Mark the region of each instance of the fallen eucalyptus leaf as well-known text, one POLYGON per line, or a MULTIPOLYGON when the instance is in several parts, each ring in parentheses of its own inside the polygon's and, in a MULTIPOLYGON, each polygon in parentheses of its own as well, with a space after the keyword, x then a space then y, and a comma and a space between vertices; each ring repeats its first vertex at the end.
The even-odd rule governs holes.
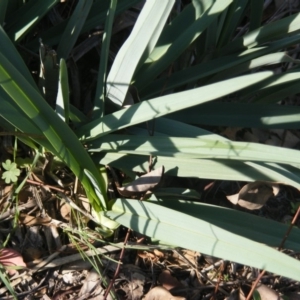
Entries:
POLYGON ((184 300, 187 299, 183 297, 173 296, 169 291, 162 287, 157 286, 150 290, 145 297, 145 299, 143 300, 184 300))
POLYGON ((164 288, 169 291, 170 290, 177 287, 183 287, 183 285, 178 281, 176 277, 172 276, 169 270, 163 270, 160 274, 158 278, 158 280, 163 287, 164 288))
POLYGON ((239 193, 232 195, 227 196, 227 199, 231 202, 236 205, 237 204, 241 206, 250 210, 259 209, 267 202, 269 198, 278 194, 279 188, 278 184, 267 182, 256 181, 252 183, 247 184, 241 189, 239 193))
POLYGON ((261 300, 283 300, 283 298, 279 296, 277 292, 274 291, 274 290, 263 284, 259 284, 256 289, 258 292, 260 296, 261 300))
POLYGON ((136 180, 124 187, 118 188, 118 190, 121 196, 126 197, 135 197, 140 196, 145 193, 149 191, 151 191, 161 182, 164 172, 164 168, 163 166, 159 168, 144 175, 140 177, 136 180))

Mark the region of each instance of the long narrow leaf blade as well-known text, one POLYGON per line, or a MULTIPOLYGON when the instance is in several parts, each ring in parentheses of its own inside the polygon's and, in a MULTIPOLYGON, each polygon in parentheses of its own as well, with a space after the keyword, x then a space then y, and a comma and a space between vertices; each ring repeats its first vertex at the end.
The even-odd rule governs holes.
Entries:
POLYGON ((246 142, 238 142, 219 140, 209 140, 204 137, 200 138, 185 138, 153 136, 138 136, 116 135, 108 135, 92 142, 88 147, 90 152, 96 152, 107 151, 131 154, 167 156, 190 158, 202 158, 223 159, 249 161, 272 162, 286 164, 300 163, 299 154, 298 150, 289 149, 268 145, 246 142))
POLYGON ((45 14, 57 3, 60 1, 58 0, 45 0, 41 1, 30 1, 24 5, 22 11, 20 11, 18 16, 15 16, 16 20, 17 20, 14 25, 10 27, 8 31, 8 35, 12 38, 13 41, 19 41, 36 23, 40 21, 45 14), (27 7, 28 4, 31 8, 27 9, 26 5, 27 7), (32 2, 35 5, 31 5, 32 2))
MULTIPOLYGON (((242 103, 220 103, 206 103, 200 106, 195 107, 169 115, 168 117, 184 123, 212 125, 213 126, 232 126, 268 128, 298 129, 300 126, 300 108, 296 106, 284 106, 276 104, 242 103)), ((294 84, 300 86, 297 82, 294 84)))
MULTIPOLYGON (((102 24, 105 20, 107 11, 107 7, 109 6, 110 0, 102 0, 100 1, 94 1, 89 14, 85 22, 81 31, 81 34, 86 32, 102 24)), ((39 36, 39 37, 29 42, 26 46, 31 49, 36 50, 39 44, 40 37, 46 45, 51 46, 58 44, 65 29, 70 19, 66 19, 68 20, 63 21, 57 25, 50 28, 39 36)), ((116 10, 116 14, 119 14, 124 11, 140 1, 141 0, 119 0, 116 10)))
POLYGON ((174 0, 168 1, 152 0, 146 2, 137 20, 130 36, 123 45, 118 53, 107 79, 107 97, 118 106, 122 106, 124 100, 135 70, 141 58, 146 51, 152 51, 153 48, 166 21, 170 11, 174 3, 174 0))
POLYGON ((93 138, 112 132, 116 130, 130 126, 163 116, 173 112, 177 111, 216 99, 244 88, 252 84, 263 81, 267 79, 271 79, 273 72, 268 71, 259 73, 243 76, 227 80, 214 84, 209 85, 196 89, 160 97, 147 101, 133 105, 130 107, 106 116, 81 127, 77 132, 78 136, 93 138))
POLYGON ((238 262, 239 263, 249 265, 249 263, 254 267, 276 273, 296 280, 300 280, 299 267, 300 269, 300 262, 282 253, 264 245, 250 240, 232 233, 210 223, 165 207, 151 203, 124 199, 117 199, 112 206, 112 210, 105 213, 105 215, 129 228, 169 244, 184 247, 210 255, 238 262))
POLYGON ((259 0, 251 0, 250 19, 249 31, 252 31, 260 27, 262 19, 263 12, 264 2, 259 0))
POLYGON ((148 64, 141 68, 137 73, 134 78, 135 80, 135 84, 138 89, 141 89, 148 85, 152 80, 169 66, 183 51, 189 47, 212 22, 216 20, 219 15, 233 0, 212 1, 212 5, 208 7, 206 11, 181 35, 175 40, 169 44, 169 47, 162 57, 158 60, 148 64))
POLYGON ((98 117, 102 117, 104 114, 104 104, 106 92, 106 86, 107 68, 109 52, 110 41, 111 39, 113 22, 117 3, 117 0, 111 0, 111 2, 107 14, 105 25, 105 30, 103 35, 101 51, 101 56, 98 75, 97 86, 94 103, 93 115, 93 119, 97 119, 98 117))
POLYGON ((273 39, 287 35, 300 29, 300 13, 298 13, 284 18, 272 23, 270 23, 255 30, 250 32, 247 34, 237 39, 223 48, 220 53, 224 54, 233 53, 243 49, 256 47, 254 46, 264 43, 273 39))
POLYGON ((174 73, 169 77, 162 77, 152 82, 141 92, 140 97, 144 99, 150 98, 160 93, 162 88, 166 91, 203 78, 212 75, 208 83, 210 83, 223 80, 228 79, 228 73, 232 77, 261 66, 274 64, 284 62, 288 62, 299 63, 299 60, 295 60, 284 53, 283 52, 263 55, 272 51, 269 44, 267 48, 263 47, 255 50, 247 50, 236 55, 231 55, 219 58, 184 69, 174 73))
MULTIPOLYGON (((83 171, 86 167, 95 177, 105 196, 105 187, 103 181, 99 172, 89 156, 78 140, 76 136, 73 132, 56 114, 37 91, 27 81, 9 61, 0 53, 0 84, 4 91, 8 94, 11 99, 19 108, 23 112, 28 116, 43 133, 44 137, 46 137, 59 156, 72 170, 79 178, 90 196, 91 201, 95 200, 95 206, 99 211, 100 207, 99 201, 88 179, 83 171)), ((102 198, 102 202, 106 201, 102 198)))
POLYGON ((1 47, 0 51, 19 71, 23 76, 27 78, 30 84, 31 83, 34 88, 38 90, 38 88, 31 74, 28 69, 19 53, 6 33, 3 29, 1 25, 0 27, 0 35, 1 47))
POLYGON ((8 3, 8 0, 4 0, 0 1, 0 25, 3 26, 4 24, 5 17, 8 3))
POLYGON ((64 31, 57 49, 57 54, 59 59, 62 58, 67 59, 70 52, 75 44, 84 24, 92 5, 93 0, 79 0, 77 5, 69 21, 67 26, 64 31))
MULTIPOLYGON (((271 181, 291 185, 300 190, 300 172, 299 168, 285 166, 273 163, 268 163, 248 162, 208 159, 191 159, 176 157, 167 157, 157 156, 153 158, 152 167, 157 168, 161 166, 164 166, 166 174, 174 176, 195 177, 212 179, 217 180, 254 181, 271 181)), ((139 155, 129 155, 117 153, 108 153, 104 155, 94 155, 94 161, 104 165, 109 164, 114 167, 139 172, 148 172, 149 164, 149 156, 139 155)))
MULTIPOLYGON (((200 219, 231 232, 250 239, 257 242, 265 244, 272 247, 278 247, 281 243, 284 236, 289 228, 289 225, 277 222, 273 220, 257 216, 250 213, 243 212, 236 210, 192 201, 169 199, 165 196, 162 200, 159 196, 157 201, 151 200, 155 203, 200 219)), ((298 251, 300 244, 300 229, 293 227, 285 243, 285 248, 298 251)))
POLYGON ((66 63, 64 59, 60 60, 59 81, 58 92, 56 104, 56 111, 62 120, 68 124, 69 120, 70 111, 69 104, 69 92, 68 73, 66 63))

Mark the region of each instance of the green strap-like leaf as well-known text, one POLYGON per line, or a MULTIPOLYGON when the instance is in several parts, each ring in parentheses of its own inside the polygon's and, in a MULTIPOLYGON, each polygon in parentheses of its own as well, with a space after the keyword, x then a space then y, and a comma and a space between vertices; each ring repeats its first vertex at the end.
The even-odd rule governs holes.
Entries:
POLYGON ((248 48, 252 48, 257 45, 262 44, 269 41, 289 34, 295 32, 300 29, 300 13, 299 13, 286 17, 275 22, 270 23, 255 30, 250 32, 234 41, 226 46, 220 51, 222 55, 236 52, 248 48))
POLYGON ((261 26, 262 18, 263 14, 264 2, 259 0, 252 0, 250 1, 251 5, 250 14, 250 18, 249 31, 252 31, 260 27, 261 26))
POLYGON ((169 24, 165 26, 153 50, 149 55, 145 62, 146 65, 156 61, 160 59, 166 52, 170 46, 171 42, 175 40, 180 36, 184 34, 189 27, 192 26, 195 21, 200 18, 203 13, 211 6, 212 0, 204 1, 195 0, 184 8, 182 12, 179 13, 169 24))
MULTIPOLYGON (((4 91, 8 94, 10 98, 19 108, 42 132, 44 136, 50 143, 58 156, 71 168, 74 173, 82 182, 91 201, 95 199, 94 208, 99 210, 101 205, 105 208, 106 187, 98 170, 72 130, 62 121, 41 96, 6 58, 0 52, 0 84, 4 91), (83 172, 86 167, 95 177, 101 190, 103 197, 100 203, 89 180, 83 172)), ((17 115, 10 121, 13 125, 13 119, 19 117, 17 115)), ((26 131, 25 127, 22 131, 26 131)))
POLYGON ((95 138, 98 136, 102 136, 110 132, 140 123, 169 114, 170 113, 177 111, 216 99, 244 88, 252 84, 263 81, 272 77, 272 72, 266 71, 268 72, 263 72, 239 77, 227 80, 195 89, 170 95, 160 97, 133 105, 130 107, 105 116, 99 120, 94 121, 81 127, 77 132, 78 135, 84 137, 95 138))
POLYGON ((152 0, 154 1, 147 1, 144 6, 129 37, 124 44, 123 44, 116 57, 107 79, 107 97, 114 103, 119 106, 122 106, 124 100, 129 86, 132 80, 132 77, 139 62, 144 53, 148 54, 154 47, 168 17, 170 11, 174 3, 174 0, 168 1, 152 0))
MULTIPOLYGON (((216 102, 212 103, 207 103, 169 115, 167 117, 185 123, 219 126, 229 126, 259 128, 274 128, 297 129, 300 127, 300 108, 296 106, 282 106, 277 104, 241 103, 235 103, 216 102)), ((299 83, 294 83, 297 87, 299 89, 299 83)))
MULTIPOLYGON (((150 83, 141 91, 140 96, 143 99, 148 99, 160 93, 162 89, 166 91, 203 78, 213 75, 207 83, 211 83, 223 80, 228 79, 230 73, 231 78, 255 68, 265 65, 275 64, 282 62, 290 62, 299 63, 299 60, 295 60, 288 56, 282 52, 281 53, 265 54, 274 51, 276 51, 275 46, 281 49, 282 43, 278 43, 272 48, 270 46, 253 50, 247 50, 236 55, 231 55, 219 58, 184 69, 174 73, 170 76, 160 78, 150 83)), ((299 35, 298 39, 300 39, 299 35)))
POLYGON ((151 203, 124 199, 118 199, 112 205, 111 211, 106 212, 105 215, 125 226, 166 243, 190 249, 214 256, 259 268, 297 280, 300 280, 299 267, 300 269, 300 262, 276 250, 233 233, 213 224, 177 211, 151 203))
MULTIPOLYGON (((289 227, 289 224, 284 224, 248 213, 242 212, 234 209, 230 209, 218 206, 211 205, 193 201, 179 200, 172 198, 164 197, 162 200, 159 196, 157 201, 151 200, 158 204, 189 215, 197 218, 224 229, 235 234, 245 237, 257 242, 265 244, 272 247, 277 247, 279 246, 289 227)), ((293 227, 283 247, 289 249, 296 251, 298 251, 300 244, 300 229, 293 227)))
POLYGON ((141 89, 146 86, 158 75, 163 71, 188 47, 193 43, 196 39, 219 15, 233 0, 212 1, 212 5, 207 8, 204 12, 191 26, 186 29, 184 33, 170 43, 168 48, 164 54, 159 60, 153 62, 146 65, 138 71, 134 78, 135 80, 135 84, 138 89, 141 89))
POLYGON ((206 158, 236 160, 248 161, 271 162, 286 164, 296 164, 300 163, 299 151, 285 148, 255 143, 226 141, 217 139, 213 140, 209 140, 204 137, 198 138, 183 138, 160 136, 138 136, 116 135, 107 135, 91 142, 88 147, 90 152, 97 152, 106 151, 130 154, 150 155, 190 158, 206 158))
POLYGON ((93 0, 79 0, 75 9, 61 37, 57 50, 57 54, 59 59, 63 58, 67 59, 70 52, 75 44, 85 22, 92 5, 93 0))
POLYGON ((31 74, 19 53, 6 33, 3 29, 1 25, 0 27, 0 37, 1 45, 0 52, 8 59, 10 63, 14 65, 25 78, 27 78, 28 82, 37 90, 38 90, 38 88, 31 74))
POLYGON ((53 6, 59 2, 59 0, 44 0, 42 1, 30 1, 23 6, 10 20, 7 25, 7 30, 8 34, 15 42, 20 40, 36 23, 40 21, 45 14, 50 10, 51 10, 53 6), (10 27, 10 21, 13 24, 10 27))
MULTIPOLYGON (((84 33, 100 25, 105 22, 107 11, 107 7, 109 6, 110 0, 99 0, 94 2, 90 10, 90 12, 82 29, 81 33, 84 33)), ((68 20, 63 21, 57 25, 50 28, 39 36, 39 37, 29 42, 26 46, 31 49, 36 50, 39 44, 40 37, 46 45, 50 46, 58 44, 61 39, 62 33, 64 32, 67 25, 70 19, 66 19, 68 20)), ((119 0, 116 10, 116 15, 117 15, 141 1, 139 0, 119 0)))
MULTIPOLYGON (((219 180, 250 181, 271 181, 291 185, 299 189, 300 189, 300 169, 293 166, 287 166, 271 163, 245 162, 229 160, 203 159, 190 159, 178 157, 170 157, 154 156, 152 166, 154 168, 164 166, 166 174, 174 176, 192 177, 205 178, 219 180)), ((117 153, 109 153, 101 155, 97 154, 93 155, 94 161, 103 165, 107 164, 120 169, 131 170, 137 172, 142 172, 147 173, 149 166, 149 156, 139 155, 129 155, 117 153)))
POLYGON ((7 8, 8 0, 4 0, 0 1, 0 25, 3 26, 4 24, 5 17, 7 8))
POLYGON ((224 17, 222 13, 222 19, 224 18, 223 22, 219 21, 218 28, 219 32, 218 37, 219 35, 218 42, 218 48, 219 50, 222 46, 226 45, 232 41, 233 35, 236 31, 236 29, 240 22, 245 12, 245 10, 249 1, 248 0, 242 1, 238 0, 234 0, 227 10, 227 12, 225 16, 224 17))

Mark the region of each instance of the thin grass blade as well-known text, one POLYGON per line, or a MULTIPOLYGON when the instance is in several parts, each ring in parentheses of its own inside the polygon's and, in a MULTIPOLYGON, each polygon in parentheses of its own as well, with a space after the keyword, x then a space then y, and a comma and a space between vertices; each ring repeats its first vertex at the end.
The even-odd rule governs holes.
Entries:
POLYGON ((97 82, 98 82, 95 96, 93 114, 93 119, 96 119, 104 115, 104 104, 106 92, 106 88, 107 67, 109 52, 110 41, 111 39, 113 22, 116 10, 117 0, 111 0, 109 8, 107 13, 107 17, 105 23, 105 27, 102 41, 101 54, 99 69, 98 74, 98 78, 97 82))
POLYGON ((6 276, 6 271, 1 265, 0 270, 0 278, 1 282, 5 285, 10 294, 12 295, 13 299, 17 300, 17 297, 15 292, 11 284, 7 275, 6 276))
POLYGON ((69 122, 70 109, 69 106, 69 92, 68 73, 66 63, 64 59, 60 60, 59 81, 59 85, 57 98, 56 103, 56 111, 62 120, 68 124, 69 122))

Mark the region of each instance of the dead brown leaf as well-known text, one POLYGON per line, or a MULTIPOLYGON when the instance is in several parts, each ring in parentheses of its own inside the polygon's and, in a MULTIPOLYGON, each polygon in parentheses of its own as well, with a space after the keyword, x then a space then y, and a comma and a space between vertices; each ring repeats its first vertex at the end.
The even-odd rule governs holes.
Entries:
POLYGON ((239 289, 233 289, 230 294, 229 297, 226 297, 225 300, 241 300, 240 297, 240 293, 239 289))
POLYGON ((278 293, 274 291, 274 290, 263 284, 259 284, 256 289, 259 293, 261 300, 283 300, 283 298, 278 295, 278 293))
POLYGON ((259 138, 255 135, 252 133, 248 131, 246 131, 243 136, 242 140, 246 142, 250 142, 257 143, 259 142, 259 138))
POLYGON ((161 167, 157 169, 142 176, 136 180, 124 187, 122 187, 118 188, 119 193, 124 197, 139 197, 149 191, 153 190, 160 182, 163 176, 164 172, 164 167, 161 167))
POLYGON ((153 251, 155 255, 159 258, 164 258, 164 253, 158 250, 159 249, 154 249, 153 251))
POLYGON ((68 221, 70 220, 71 216, 71 206, 67 203, 63 203, 60 207, 60 213, 63 218, 68 221))
POLYGON ((40 225, 46 225, 50 223, 51 222, 51 218, 46 214, 43 216, 37 215, 39 216, 33 216, 23 213, 21 213, 19 217, 19 221, 23 224, 27 226, 40 225))
POLYGON ((182 250, 182 253, 185 258, 195 266, 197 265, 197 262, 200 256, 200 253, 196 251, 188 250, 182 250))
POLYGON ((78 197, 79 201, 81 201, 81 203, 83 207, 86 211, 86 212, 90 213, 91 211, 91 205, 88 199, 89 198, 83 197, 78 197))
POLYGON ((285 133, 283 140, 282 147, 291 148, 295 148, 299 142, 300 141, 298 137, 290 131, 288 130, 286 130, 285 133))
POLYGON ((164 288, 169 291, 170 290, 177 287, 182 287, 182 284, 173 276, 171 274, 169 270, 163 270, 160 274, 158 278, 158 280, 163 287, 164 288))
POLYGON ((146 260, 147 259, 154 261, 157 261, 158 260, 155 254, 147 251, 143 251, 141 250, 137 252, 137 255, 141 258, 146 260))
POLYGON ((275 196, 279 193, 279 188, 278 184, 267 182, 259 181, 247 184, 241 189, 239 193, 232 195, 227 196, 227 199, 231 202, 236 205, 237 204, 241 206, 250 210, 259 209, 264 205, 271 196, 275 196))
POLYGON ((270 134, 269 130, 258 128, 253 128, 251 129, 252 133, 253 134, 258 138, 259 142, 264 143, 265 143, 265 141, 269 138, 270 134))
POLYGON ((24 259, 27 263, 28 262, 32 261, 37 260, 42 257, 42 251, 40 249, 32 247, 27 247, 29 248, 24 249, 23 253, 24 259))
POLYGON ((276 135, 271 135, 270 138, 265 141, 265 144, 270 145, 277 146, 281 146, 281 142, 280 138, 276 135))
POLYGON ((161 287, 157 286, 159 287, 155 287, 148 292, 144 299, 145 300, 184 300, 187 298, 182 297, 174 296, 167 290, 165 288, 161 287))
POLYGON ((220 133, 225 136, 229 139, 232 140, 236 140, 236 136, 237 132, 241 130, 243 128, 239 127, 228 127, 222 132, 220 133))
POLYGON ((140 268, 136 266, 131 264, 123 265, 120 275, 121 278, 126 280, 126 284, 123 285, 122 289, 126 294, 127 299, 138 300, 142 298, 146 277, 144 273, 140 268))

